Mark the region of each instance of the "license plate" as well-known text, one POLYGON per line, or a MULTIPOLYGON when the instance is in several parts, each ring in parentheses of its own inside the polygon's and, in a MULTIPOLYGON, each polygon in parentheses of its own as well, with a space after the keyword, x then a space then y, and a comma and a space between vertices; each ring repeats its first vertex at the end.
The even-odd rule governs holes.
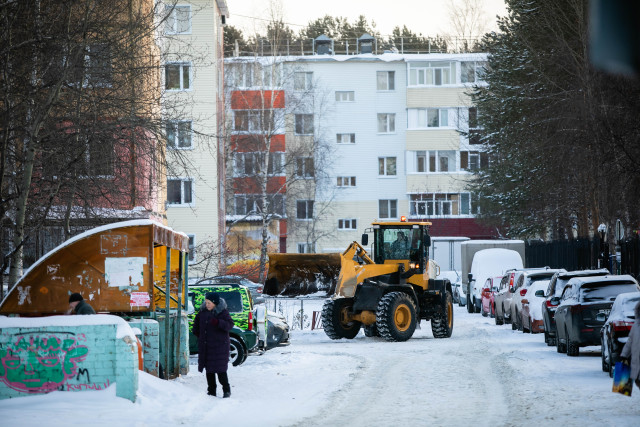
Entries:
POLYGON ((609 315, 611 310, 609 309, 599 309, 598 312, 598 314, 603 313, 608 316, 609 315))

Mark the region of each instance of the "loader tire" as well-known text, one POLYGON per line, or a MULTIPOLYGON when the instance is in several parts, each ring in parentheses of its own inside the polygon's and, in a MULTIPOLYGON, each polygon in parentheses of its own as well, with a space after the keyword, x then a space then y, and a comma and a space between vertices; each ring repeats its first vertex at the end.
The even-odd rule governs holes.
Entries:
POLYGON ((451 337, 453 329, 453 308, 452 297, 450 293, 447 291, 441 313, 431 319, 431 325, 434 338, 447 338, 451 337))
POLYGON ((390 292, 382 297, 378 304, 376 315, 377 320, 376 325, 380 336, 388 341, 406 341, 413 335, 417 324, 415 304, 410 296, 402 292, 390 292))
POLYGON ((347 314, 350 310, 354 300, 347 298, 341 298, 333 300, 329 299, 324 304, 322 312, 322 319, 324 331, 328 337, 335 340, 343 338, 352 339, 357 335, 361 327, 361 323, 357 321, 347 321, 347 314))
POLYGON ((364 333, 366 337, 376 337, 380 336, 378 332, 377 327, 375 323, 372 324, 367 326, 363 326, 364 333))

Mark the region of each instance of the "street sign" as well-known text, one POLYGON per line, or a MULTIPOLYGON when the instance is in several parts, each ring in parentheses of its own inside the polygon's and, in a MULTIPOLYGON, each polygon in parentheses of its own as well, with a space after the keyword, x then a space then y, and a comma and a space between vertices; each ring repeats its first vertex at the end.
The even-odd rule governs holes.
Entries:
POLYGON ((624 228, 622 223, 620 219, 616 219, 615 232, 615 237, 616 241, 619 241, 623 239, 624 235, 624 228))

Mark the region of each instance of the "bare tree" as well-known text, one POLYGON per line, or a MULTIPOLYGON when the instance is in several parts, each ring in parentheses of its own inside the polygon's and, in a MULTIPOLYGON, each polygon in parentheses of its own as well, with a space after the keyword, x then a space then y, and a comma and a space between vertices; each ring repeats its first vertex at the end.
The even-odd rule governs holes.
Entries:
POLYGON ((454 45, 453 40, 459 41, 462 40, 462 46, 459 47, 465 51, 469 51, 489 29, 490 19, 484 10, 482 0, 454 0, 448 4, 448 14, 450 23, 451 31, 447 38, 452 46, 454 45))

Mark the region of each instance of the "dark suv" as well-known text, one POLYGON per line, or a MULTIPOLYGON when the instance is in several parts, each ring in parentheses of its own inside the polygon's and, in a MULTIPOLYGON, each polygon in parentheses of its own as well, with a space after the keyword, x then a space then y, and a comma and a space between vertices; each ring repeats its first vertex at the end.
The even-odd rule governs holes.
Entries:
MULTIPOLYGON (((237 284, 211 284, 205 280, 189 286, 189 298, 195 310, 199 310, 204 301, 206 292, 216 292, 226 301, 228 310, 235 324, 230 333, 230 361, 234 366, 238 366, 245 361, 249 352, 255 350, 258 342, 253 313, 253 301, 248 287, 237 284)), ((191 332, 196 313, 195 311, 189 315, 189 333, 190 354, 198 353, 197 337, 191 332)))

